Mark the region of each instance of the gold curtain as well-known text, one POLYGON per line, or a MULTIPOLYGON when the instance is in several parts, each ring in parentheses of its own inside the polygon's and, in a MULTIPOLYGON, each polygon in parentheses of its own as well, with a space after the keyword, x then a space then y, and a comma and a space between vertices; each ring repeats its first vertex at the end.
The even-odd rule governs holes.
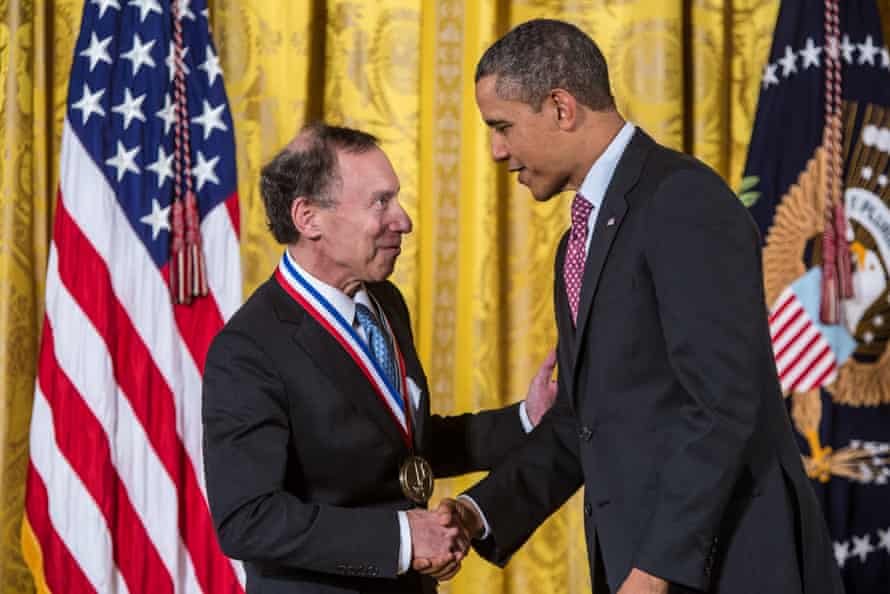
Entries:
MULTIPOLYGON (((513 25, 539 15, 575 21, 596 39, 606 55, 621 112, 666 144, 697 155, 737 186, 746 154, 762 67, 767 57, 779 0, 251 0, 209 0, 210 15, 236 127, 242 218, 242 249, 245 295, 268 277, 281 250, 268 236, 256 182, 259 168, 307 121, 320 118, 369 130, 380 137, 402 180, 402 200, 415 225, 394 275, 412 311, 419 350, 432 385, 433 409, 444 414, 498 406, 522 398, 531 375, 555 340, 552 310, 552 260, 558 236, 567 225, 567 203, 562 198, 540 205, 490 162, 487 135, 473 101, 473 69, 484 48, 513 25)), ((0 511, 2 546, 0 593, 21 594, 35 589, 20 556, 20 530, 27 456, 27 434, 42 313, 43 285, 58 171, 59 141, 73 50, 84 0, 0 0, 0 152, 0 279, 0 447, 0 511)), ((579 501, 577 497, 538 531, 503 572, 473 557, 443 592, 507 594, 511 592, 561 593, 590 591, 579 501)), ((436 497, 455 493, 475 480, 471 477, 438 484, 436 497)), ((890 15, 890 0, 878 0, 883 15, 890 15)))

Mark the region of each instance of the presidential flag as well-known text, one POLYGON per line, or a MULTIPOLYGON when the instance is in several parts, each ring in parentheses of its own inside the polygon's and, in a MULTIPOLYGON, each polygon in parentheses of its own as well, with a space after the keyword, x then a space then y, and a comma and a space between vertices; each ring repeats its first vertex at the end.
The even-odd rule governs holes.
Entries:
POLYGON ((210 341, 241 302, 234 135, 219 61, 211 39, 205 0, 87 0, 73 60, 62 139, 60 183, 46 277, 46 307, 31 427, 23 548, 39 591, 62 593, 243 593, 241 566, 226 558, 219 549, 205 496, 201 424, 201 375, 210 341))
POLYGON ((835 556, 850 594, 885 591, 890 579, 890 412, 890 184, 890 55, 881 34, 880 17, 874 0, 827 0, 819 2, 782 1, 772 47, 760 80, 760 96, 740 197, 749 205, 764 237, 764 277, 777 365, 806 468, 819 495, 834 543, 835 556))

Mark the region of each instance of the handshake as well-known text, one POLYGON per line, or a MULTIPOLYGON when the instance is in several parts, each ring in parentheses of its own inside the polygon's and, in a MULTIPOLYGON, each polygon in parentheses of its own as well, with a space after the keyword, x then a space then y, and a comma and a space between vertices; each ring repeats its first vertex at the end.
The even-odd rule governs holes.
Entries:
POLYGON ((407 512, 412 542, 412 569, 441 581, 451 579, 458 571, 469 550, 471 540, 480 538, 484 531, 482 520, 472 505, 463 500, 443 499, 434 511, 420 510, 412 510, 407 512))

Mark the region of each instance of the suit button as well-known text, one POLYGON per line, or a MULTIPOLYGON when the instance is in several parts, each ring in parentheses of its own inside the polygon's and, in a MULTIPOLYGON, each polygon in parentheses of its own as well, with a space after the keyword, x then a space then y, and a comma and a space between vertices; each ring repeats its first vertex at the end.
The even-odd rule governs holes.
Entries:
POLYGON ((593 435, 593 432, 588 426, 584 425, 579 429, 578 434, 580 439, 584 441, 590 441, 593 435))
POLYGON ((584 507, 584 513, 587 517, 592 515, 592 507, 590 503, 589 502, 585 502, 584 507))

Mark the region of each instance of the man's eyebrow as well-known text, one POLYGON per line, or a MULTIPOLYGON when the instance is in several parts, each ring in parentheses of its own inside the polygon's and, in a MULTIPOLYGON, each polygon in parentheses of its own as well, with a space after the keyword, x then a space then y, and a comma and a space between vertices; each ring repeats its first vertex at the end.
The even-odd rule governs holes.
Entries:
POLYGON ((372 196, 373 199, 384 198, 391 198, 399 194, 400 188, 396 188, 395 190, 381 190, 373 193, 372 196))
POLYGON ((496 120, 490 120, 486 119, 485 122, 488 127, 492 127, 492 128, 504 125, 508 125, 511 123, 507 121, 495 119, 496 120))

